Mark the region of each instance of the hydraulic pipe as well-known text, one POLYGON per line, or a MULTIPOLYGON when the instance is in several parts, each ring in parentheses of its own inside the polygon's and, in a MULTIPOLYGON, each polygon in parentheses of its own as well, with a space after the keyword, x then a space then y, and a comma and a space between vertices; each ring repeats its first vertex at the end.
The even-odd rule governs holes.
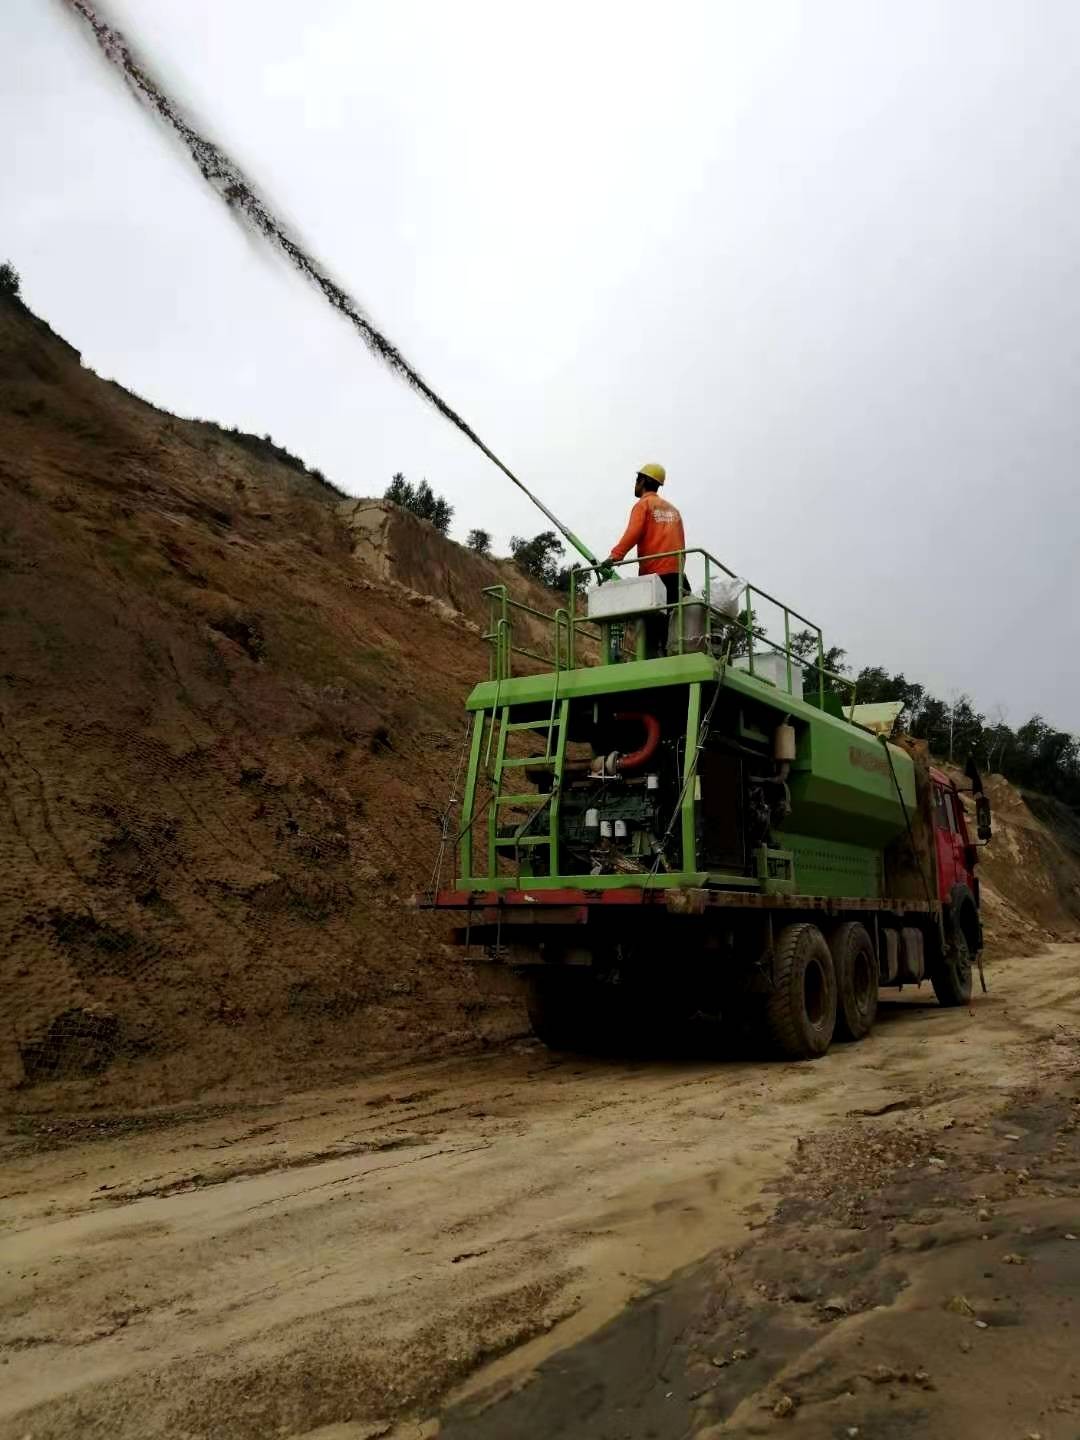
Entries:
POLYGON ((621 774, 639 769, 651 759, 657 748, 660 737, 660 725, 657 717, 645 712, 620 712, 615 715, 616 721, 621 722, 635 721, 640 723, 645 731, 645 739, 639 749, 621 756, 616 763, 616 770, 621 774))

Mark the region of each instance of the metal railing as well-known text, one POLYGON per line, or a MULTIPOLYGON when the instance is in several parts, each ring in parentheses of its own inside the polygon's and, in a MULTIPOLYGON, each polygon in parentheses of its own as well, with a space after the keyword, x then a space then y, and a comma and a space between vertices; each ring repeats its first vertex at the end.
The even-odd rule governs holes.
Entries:
MULTIPOLYGON (((826 669, 822 628, 774 596, 744 580, 710 553, 698 548, 661 552, 648 558, 677 560, 677 599, 645 613, 669 617, 667 654, 693 653, 716 644, 722 649, 733 642, 732 659, 739 669, 744 655, 746 672, 767 684, 778 683, 759 673, 762 646, 784 657, 784 684, 778 687, 793 695, 795 667, 810 674, 816 684, 818 708, 826 709, 826 691, 850 693, 843 706, 850 715, 855 703, 855 681, 826 669), (755 601, 768 603, 783 615, 783 643, 770 638, 755 621, 755 601), (815 639, 816 658, 792 649, 792 621, 802 626, 815 639), (704 585, 699 594, 687 590, 686 565, 688 557, 698 557, 704 569, 704 585), (688 611, 705 605, 704 637, 697 633, 688 645, 688 611), (741 608, 732 615, 732 582, 738 582, 737 601, 741 608), (723 583, 725 608, 713 603, 723 583), (676 619, 672 635, 671 616, 676 619)), ((513 654, 527 657, 559 672, 580 667, 582 643, 599 647, 586 664, 609 664, 632 658, 645 659, 645 628, 640 614, 591 622, 579 612, 585 587, 579 587, 579 575, 593 575, 602 584, 606 573, 639 563, 636 559, 571 570, 568 599, 550 614, 511 597, 505 584, 485 588, 490 604, 489 628, 483 637, 492 648, 490 679, 502 681, 513 676, 513 654), (551 647, 548 653, 514 642, 514 619, 518 614, 551 629, 551 647), (638 626, 633 653, 626 648, 624 630, 629 623, 638 626)))
POLYGON ((481 592, 489 598, 489 626, 483 637, 492 650, 489 674, 491 679, 500 680, 511 678, 513 671, 512 655, 517 655, 534 660, 558 672, 579 668, 579 641, 599 645, 601 633, 576 611, 578 599, 572 580, 569 602, 547 613, 512 597, 506 584, 487 587, 481 592), (527 616, 551 629, 550 649, 547 653, 514 641, 514 616, 527 616))

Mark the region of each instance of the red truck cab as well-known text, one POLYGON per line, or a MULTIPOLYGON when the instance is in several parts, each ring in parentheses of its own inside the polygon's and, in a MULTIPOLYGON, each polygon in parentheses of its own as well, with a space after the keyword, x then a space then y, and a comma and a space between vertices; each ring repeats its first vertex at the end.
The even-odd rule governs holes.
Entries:
POLYGON ((947 904, 952 900, 955 886, 964 884, 978 902, 978 881, 975 871, 977 851, 968 834, 963 805, 955 783, 942 771, 932 767, 930 771, 937 865, 938 898, 947 904))
MULTIPOLYGON (((983 937, 980 915, 979 881, 976 872, 978 850, 969 833, 960 791, 952 779, 942 771, 930 766, 930 793, 937 875, 937 897, 942 907, 941 953, 931 976, 940 1002, 949 1005, 969 1003, 971 989, 971 967, 982 949, 983 937)), ((985 843, 992 837, 990 807, 977 768, 969 761, 967 771, 974 800, 978 838, 985 843)))

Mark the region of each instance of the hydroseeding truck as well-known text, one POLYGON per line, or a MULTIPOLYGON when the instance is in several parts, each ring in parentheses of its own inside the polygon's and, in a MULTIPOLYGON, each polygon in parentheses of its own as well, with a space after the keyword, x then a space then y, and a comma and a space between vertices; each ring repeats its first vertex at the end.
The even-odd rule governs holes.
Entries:
MULTIPOLYGON (((567 603, 547 615, 512 598, 504 585, 489 588, 491 673, 467 698, 472 721, 464 788, 450 831, 455 879, 440 889, 441 869, 423 905, 460 913, 456 942, 525 975, 534 1032, 553 1048, 588 1048, 635 1030, 638 1037, 708 1019, 765 1034, 773 1051, 796 1059, 822 1056, 834 1038, 860 1040, 874 1024, 879 987, 931 982, 942 1006, 967 1005, 982 944, 975 845, 968 835, 960 791, 913 740, 890 741, 866 727, 873 707, 859 707, 851 682, 825 672, 821 629, 699 550, 677 551, 680 576, 692 574, 699 588, 670 605, 658 576, 619 578, 581 593, 574 575, 567 603), (766 640, 752 617, 764 602, 782 616, 782 640, 766 640), (805 655, 807 630, 816 642, 816 655, 805 655), (802 627, 799 649, 792 649, 793 624, 802 627)), ((969 765, 980 842, 990 839, 990 810, 976 771, 969 765)))

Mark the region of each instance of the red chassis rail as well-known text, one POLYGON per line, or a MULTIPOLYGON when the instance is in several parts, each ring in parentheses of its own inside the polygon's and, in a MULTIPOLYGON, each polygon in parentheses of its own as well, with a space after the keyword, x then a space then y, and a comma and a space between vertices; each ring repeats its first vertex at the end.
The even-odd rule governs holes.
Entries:
POLYGON ((413 904, 422 909, 469 911, 471 923, 558 924, 585 924, 595 912, 634 906, 686 915, 701 915, 720 909, 732 909, 821 911, 834 914, 856 911, 896 914, 936 913, 941 906, 922 900, 753 893, 699 889, 669 889, 645 890, 634 888, 591 891, 567 887, 562 889, 491 891, 441 890, 434 896, 416 897, 413 904))

